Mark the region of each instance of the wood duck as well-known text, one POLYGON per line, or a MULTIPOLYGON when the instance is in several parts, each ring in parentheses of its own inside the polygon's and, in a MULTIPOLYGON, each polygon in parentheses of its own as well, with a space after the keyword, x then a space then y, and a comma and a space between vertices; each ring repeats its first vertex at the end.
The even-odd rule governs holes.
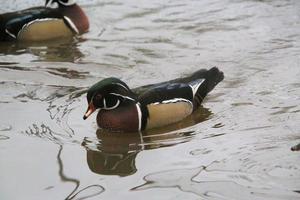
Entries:
POLYGON ((89 27, 89 22, 87 17, 82 9, 75 3, 71 0, 46 0, 45 7, 35 7, 15 12, 6 13, 0 15, 0 41, 11 41, 15 40, 22 41, 40 41, 59 38, 66 37, 71 37, 77 34, 81 34, 88 31, 89 27), (48 4, 52 4, 57 2, 58 6, 57 8, 52 8, 46 7, 48 4))
POLYGON ((224 77, 223 73, 218 68, 214 67, 209 70, 202 69, 189 76, 168 81, 139 87, 131 90, 123 81, 113 77, 102 80, 93 85, 87 92, 88 108, 83 118, 84 119, 88 118, 95 110, 99 109, 97 117, 97 123, 100 128, 107 129, 111 131, 136 132, 168 125, 180 121, 189 115, 199 107, 204 98, 224 77))

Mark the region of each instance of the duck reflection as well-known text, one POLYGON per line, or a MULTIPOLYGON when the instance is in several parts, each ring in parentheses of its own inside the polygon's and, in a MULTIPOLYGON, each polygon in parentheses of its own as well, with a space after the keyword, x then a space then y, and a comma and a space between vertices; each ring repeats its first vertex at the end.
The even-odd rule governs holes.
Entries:
POLYGON ((87 164, 92 172, 103 175, 111 175, 126 176, 134 174, 137 170, 135 159, 138 153, 144 150, 160 148, 174 145, 190 141, 194 135, 194 131, 191 130, 179 131, 178 130, 194 125, 203 121, 207 120, 212 113, 207 109, 202 107, 193 114, 181 122, 161 128, 138 133, 112 133, 99 128, 96 132, 97 138, 85 138, 82 144, 87 149, 87 164))
POLYGON ((35 61, 59 62, 75 62, 85 56, 78 47, 81 43, 85 41, 85 39, 79 38, 63 38, 58 40, 38 42, 25 42, 21 43, 11 42, 5 42, 0 44, 0 54, 7 55, 12 55, 31 54, 38 57, 35 61))
MULTIPOLYGON (((110 133, 100 129, 98 129, 96 133, 98 140, 97 148, 93 150, 92 148, 87 148, 87 162, 89 167, 91 171, 98 174, 109 175, 114 175, 125 176, 133 174, 137 171, 135 163, 135 159, 138 153, 143 148, 138 144, 141 144, 141 136, 137 133, 110 133)), ((83 145, 87 147, 84 143, 83 145)))

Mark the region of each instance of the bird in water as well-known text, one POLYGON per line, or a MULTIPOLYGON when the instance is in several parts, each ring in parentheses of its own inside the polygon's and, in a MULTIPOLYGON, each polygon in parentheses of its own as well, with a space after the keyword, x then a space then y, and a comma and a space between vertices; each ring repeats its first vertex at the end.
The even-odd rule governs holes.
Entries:
POLYGON ((113 77, 104 79, 98 82, 88 89, 87 96, 88 108, 83 118, 84 119, 88 118, 95 110, 99 109, 96 120, 99 127, 105 129, 112 131, 133 132, 165 126, 179 121, 185 118, 194 112, 198 108, 205 97, 218 83, 224 79, 223 73, 218 68, 214 67, 208 70, 204 69, 195 72, 189 76, 160 83, 143 86, 137 88, 131 89, 122 81, 113 77))
POLYGON ((0 14, 0 41, 41 41, 60 38, 69 37, 87 32, 89 28, 89 22, 88 18, 80 6, 79 6, 72 0, 46 0, 45 6, 29 8, 24 10, 13 12, 8 13, 0 14), (47 7, 47 5, 57 3, 58 7, 54 8, 47 7))

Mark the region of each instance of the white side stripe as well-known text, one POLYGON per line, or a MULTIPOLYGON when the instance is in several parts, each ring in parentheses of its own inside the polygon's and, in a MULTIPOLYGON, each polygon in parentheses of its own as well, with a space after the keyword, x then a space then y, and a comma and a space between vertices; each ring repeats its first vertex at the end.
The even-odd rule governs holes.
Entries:
POLYGON ((78 35, 79 33, 79 32, 76 26, 69 17, 65 16, 64 17, 64 18, 68 23, 74 32, 75 31, 78 35))
POLYGON ((139 131, 141 131, 142 119, 142 115, 140 105, 138 102, 136 105, 138 116, 139 123, 138 130, 139 131))
POLYGON ((192 102, 186 99, 182 98, 175 98, 173 99, 165 100, 161 102, 150 103, 154 105, 163 104, 173 103, 182 102, 187 102, 192 104, 192 102))
POLYGON ((5 29, 5 32, 12 37, 16 39, 16 36, 7 29, 5 29))

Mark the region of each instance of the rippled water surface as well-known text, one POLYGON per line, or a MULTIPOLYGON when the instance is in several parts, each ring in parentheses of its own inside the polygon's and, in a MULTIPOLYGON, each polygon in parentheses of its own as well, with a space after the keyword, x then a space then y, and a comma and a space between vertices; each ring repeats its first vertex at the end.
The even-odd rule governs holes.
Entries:
MULTIPOLYGON (((291 147, 300 142, 300 0, 211 0, 135 1, 78 0, 88 15, 91 26, 90 31, 79 38, 34 44, 0 43, 0 199, 178 199, 269 199, 300 200, 300 151, 291 151, 291 147), (225 78, 209 95, 196 113, 180 123, 143 133, 129 134, 113 134, 97 129, 95 115, 86 121, 81 120, 86 106, 85 90, 98 80, 111 76, 119 77, 133 87, 180 77, 202 68, 217 66, 225 73, 225 78)), ((43 0, 15 0, 2 2, 0 9, 1 13, 43 4, 43 0)))

